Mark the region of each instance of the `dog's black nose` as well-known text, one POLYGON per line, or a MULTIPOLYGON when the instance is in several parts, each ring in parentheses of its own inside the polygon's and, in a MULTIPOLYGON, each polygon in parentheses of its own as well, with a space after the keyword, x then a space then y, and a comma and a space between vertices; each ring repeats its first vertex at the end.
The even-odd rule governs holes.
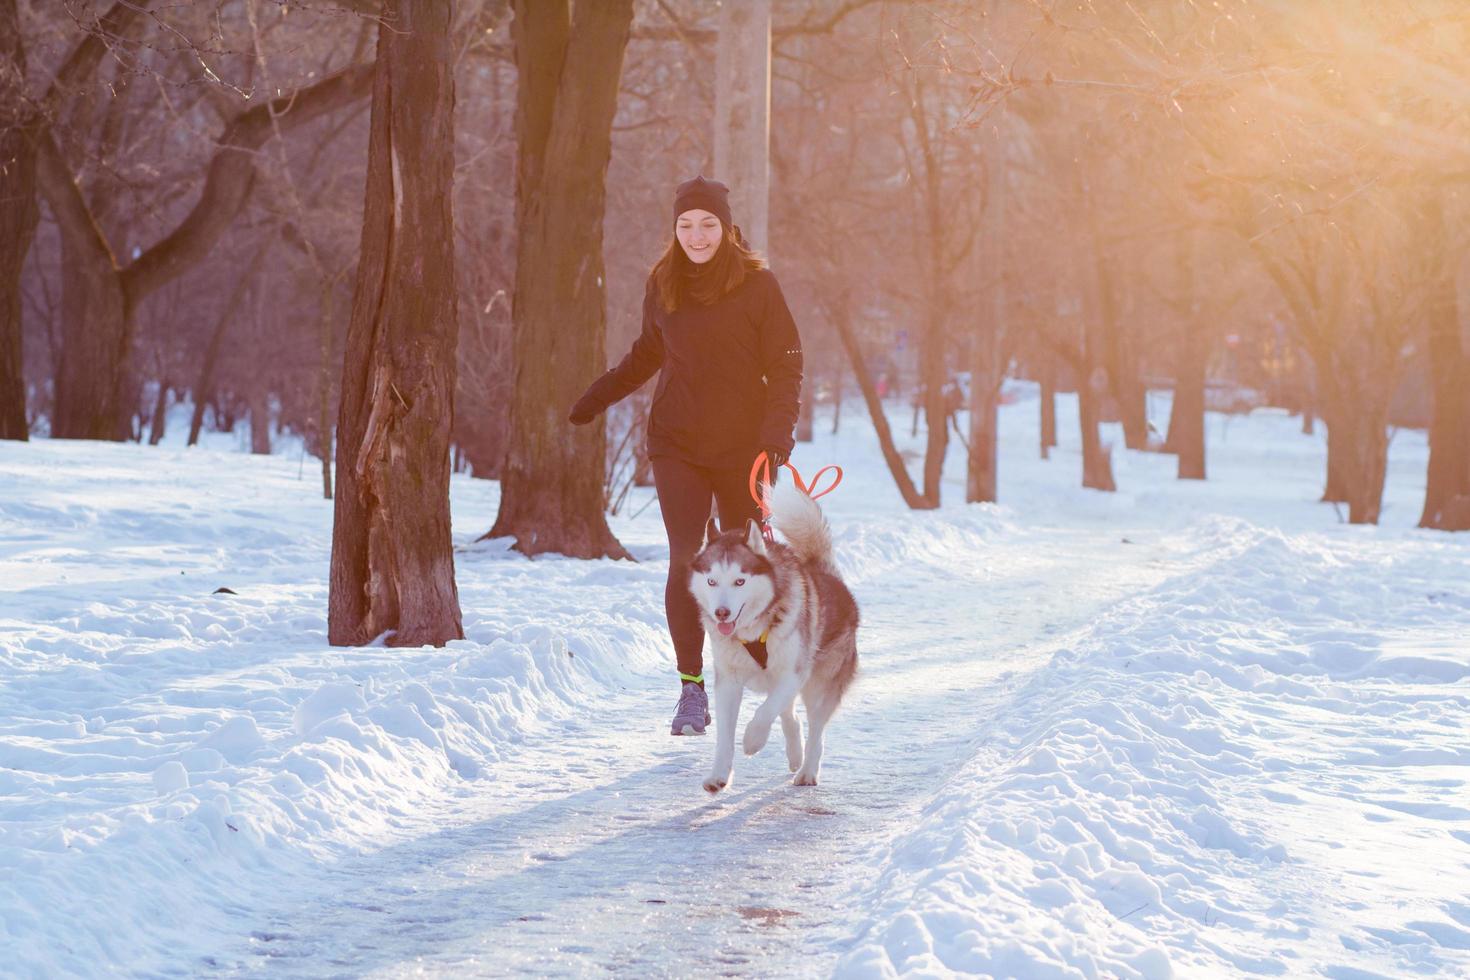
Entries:
POLYGON ((715 615, 718 621, 722 621, 727 620, 730 615, 730 610, 725 607, 720 607, 715 610, 715 615))

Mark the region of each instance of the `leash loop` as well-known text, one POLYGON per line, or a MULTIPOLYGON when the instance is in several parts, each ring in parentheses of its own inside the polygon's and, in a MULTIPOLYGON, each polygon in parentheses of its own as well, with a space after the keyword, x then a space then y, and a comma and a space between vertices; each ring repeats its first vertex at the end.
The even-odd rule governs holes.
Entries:
MULTIPOLYGON (((794 466, 788 461, 782 465, 788 469, 795 484, 800 490, 814 500, 831 492, 841 483, 843 476, 842 468, 835 464, 825 466, 817 472, 809 485, 794 466), (832 472, 832 483, 817 493, 812 491, 828 472, 832 472)), ((772 471, 769 457, 762 451, 756 455, 749 477, 749 492, 761 511, 762 517, 761 524, 763 534, 768 541, 773 540, 773 533, 769 526, 770 508, 760 492, 760 484, 770 483, 772 471)))

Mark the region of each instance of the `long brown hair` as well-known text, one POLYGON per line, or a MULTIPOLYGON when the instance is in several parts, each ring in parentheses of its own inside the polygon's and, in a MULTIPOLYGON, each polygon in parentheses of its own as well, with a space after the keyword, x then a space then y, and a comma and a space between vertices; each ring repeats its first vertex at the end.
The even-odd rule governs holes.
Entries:
POLYGON ((693 262, 687 257, 675 234, 650 273, 664 311, 671 312, 693 303, 707 305, 716 301, 741 285, 750 271, 766 267, 764 259, 744 242, 738 226, 722 223, 723 234, 721 245, 709 262, 702 265, 693 262))

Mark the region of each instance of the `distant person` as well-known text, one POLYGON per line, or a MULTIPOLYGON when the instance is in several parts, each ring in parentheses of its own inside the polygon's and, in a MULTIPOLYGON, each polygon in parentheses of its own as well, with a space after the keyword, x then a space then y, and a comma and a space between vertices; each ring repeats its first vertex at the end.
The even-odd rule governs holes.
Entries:
POLYGON ((641 333, 620 363, 593 382, 570 410, 570 422, 585 425, 661 371, 649 414, 647 447, 671 553, 664 601, 680 679, 680 695, 670 730, 674 735, 703 733, 710 722, 703 672, 704 633, 689 585, 689 562, 701 547, 713 500, 717 505, 722 529, 738 528, 761 514, 748 489, 749 472, 759 452, 767 454, 774 474, 793 449, 803 362, 799 335, 776 278, 733 225, 726 184, 699 176, 678 185, 673 203, 673 237, 647 279, 641 333))

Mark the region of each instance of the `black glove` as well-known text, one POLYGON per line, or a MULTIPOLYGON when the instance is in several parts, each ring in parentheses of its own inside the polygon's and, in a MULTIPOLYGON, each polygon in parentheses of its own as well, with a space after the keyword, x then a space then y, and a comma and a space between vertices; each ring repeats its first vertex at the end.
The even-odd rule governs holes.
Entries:
POLYGON ((580 426, 591 423, 601 411, 589 394, 584 394, 572 407, 567 418, 572 424, 580 426))
POLYGON ((777 481, 781 467, 788 460, 788 454, 785 450, 775 447, 767 447, 763 450, 769 462, 770 470, 770 483, 773 487, 777 481))

